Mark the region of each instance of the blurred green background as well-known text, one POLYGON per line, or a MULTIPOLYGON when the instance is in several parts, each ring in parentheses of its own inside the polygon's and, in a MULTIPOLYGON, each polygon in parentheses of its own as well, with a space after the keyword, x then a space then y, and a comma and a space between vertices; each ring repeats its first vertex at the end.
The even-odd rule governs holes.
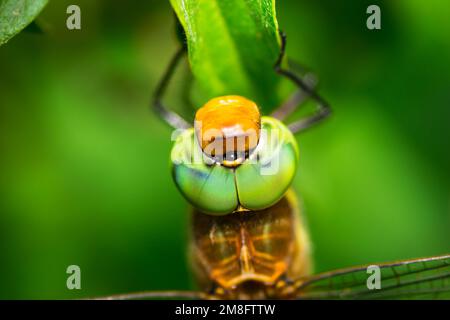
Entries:
MULTIPOLYGON (((189 219, 186 202, 177 191, 169 173, 170 129, 147 109, 151 92, 177 46, 173 15, 168 1, 51 1, 37 20, 46 34, 23 32, 0 48, 0 298, 74 298, 143 290, 191 288, 185 250, 189 219), (65 27, 66 9, 69 4, 79 4, 82 12, 82 31, 68 31, 65 27), (66 287, 66 267, 72 264, 80 265, 82 274, 82 290, 69 291, 66 287)), ((320 77, 320 92, 332 103, 335 113, 327 123, 298 137, 301 160, 294 187, 301 197, 310 228, 317 272, 357 264, 441 254, 450 251, 450 39, 450 5, 439 0, 359 1, 291 1, 277 2, 278 23, 288 35, 288 55, 309 67, 320 77), (374 3, 380 4, 382 12, 382 31, 369 31, 366 27, 366 7, 374 3)), ((169 101, 183 109, 182 93, 187 76, 180 76, 174 84, 169 101)))

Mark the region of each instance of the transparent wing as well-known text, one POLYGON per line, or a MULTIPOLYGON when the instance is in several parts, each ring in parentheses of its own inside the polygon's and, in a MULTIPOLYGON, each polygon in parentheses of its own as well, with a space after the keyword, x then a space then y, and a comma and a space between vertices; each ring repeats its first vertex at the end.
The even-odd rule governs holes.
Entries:
POLYGON ((319 274, 309 277, 297 280, 295 284, 298 299, 450 299, 450 254, 441 256, 368 265, 343 269, 319 274), (373 288, 375 270, 368 271, 368 266, 379 266, 381 289, 373 288), (368 289, 368 279, 371 285, 373 289, 368 289))
POLYGON ((169 299, 187 299, 202 300, 212 298, 208 295, 202 292, 196 291, 144 291, 142 292, 136 292, 124 294, 120 294, 101 297, 90 298, 89 300, 132 300, 169 299))

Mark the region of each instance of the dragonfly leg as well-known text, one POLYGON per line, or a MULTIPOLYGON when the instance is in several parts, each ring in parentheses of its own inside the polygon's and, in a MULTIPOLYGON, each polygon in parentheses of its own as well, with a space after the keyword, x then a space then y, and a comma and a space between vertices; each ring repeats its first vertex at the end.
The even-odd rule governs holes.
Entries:
POLYGON ((210 289, 208 289, 207 293, 210 295, 215 295, 217 293, 217 289, 219 289, 219 287, 216 283, 212 283, 210 289))
POLYGON ((284 273, 279 277, 278 281, 281 283, 285 283, 283 284, 290 285, 294 283, 294 281, 286 274, 288 273, 284 273))
POLYGON ((275 287, 276 291, 273 293, 275 298, 276 297, 288 298, 291 297, 295 293, 294 282, 286 273, 283 273, 277 281, 275 285, 275 287))
POLYGON ((179 62, 186 52, 186 47, 182 46, 175 54, 169 64, 155 91, 152 104, 153 110, 161 117, 170 125, 176 129, 186 129, 192 126, 182 117, 175 112, 170 110, 163 104, 162 99, 172 77, 179 62))
POLYGON ((196 106, 193 103, 191 97, 191 92, 194 80, 193 76, 191 72, 187 72, 184 77, 182 81, 184 81, 183 87, 182 90, 182 95, 181 97, 184 104, 191 112, 195 113, 197 110, 196 106))
MULTIPOLYGON (((306 117, 293 122, 287 126, 294 133, 302 131, 320 122, 331 114, 331 110, 327 102, 318 94, 314 90, 312 85, 290 70, 285 69, 281 66, 283 58, 285 54, 286 44, 286 35, 280 31, 281 43, 281 48, 279 56, 274 66, 275 71, 282 76, 283 76, 292 81, 306 96, 303 100, 307 97, 312 98, 317 104, 317 109, 315 113, 306 117)), ((291 105, 289 108, 294 109, 291 105)), ((291 112, 295 110, 290 110, 291 112)))
MULTIPOLYGON (((276 118, 280 120, 283 120, 291 114, 305 102, 310 96, 302 89, 297 89, 291 96, 278 107, 275 110, 271 115, 271 116, 276 118)), ((318 81, 316 76, 304 67, 290 58, 288 61, 289 66, 292 66, 295 71, 299 73, 306 85, 313 91, 318 81)))

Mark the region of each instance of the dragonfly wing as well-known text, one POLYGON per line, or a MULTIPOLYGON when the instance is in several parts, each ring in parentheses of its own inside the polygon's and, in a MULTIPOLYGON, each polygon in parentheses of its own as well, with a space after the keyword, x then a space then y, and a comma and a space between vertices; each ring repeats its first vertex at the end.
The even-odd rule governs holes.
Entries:
POLYGON ((212 297, 202 292, 196 291, 184 291, 168 290, 166 291, 149 291, 137 292, 107 296, 91 298, 89 300, 140 300, 163 299, 190 299, 199 300, 208 299, 212 297))
POLYGON ((450 299, 450 254, 441 256, 368 265, 343 269, 319 274, 306 278, 300 279, 295 282, 298 299, 450 299), (381 288, 374 288, 376 271, 371 266, 379 266, 380 283, 381 288))

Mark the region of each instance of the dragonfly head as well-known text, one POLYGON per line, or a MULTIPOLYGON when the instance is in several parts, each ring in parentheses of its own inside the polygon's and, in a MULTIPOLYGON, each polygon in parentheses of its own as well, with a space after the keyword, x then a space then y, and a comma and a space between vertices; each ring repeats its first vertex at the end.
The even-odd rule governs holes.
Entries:
POLYGON ((261 117, 257 105, 243 97, 233 96, 214 98, 198 111, 193 129, 187 129, 177 137, 171 153, 173 178, 179 190, 192 205, 205 213, 223 215, 238 211, 255 211, 267 208, 278 202, 290 187, 297 168, 298 156, 298 149, 296 141, 291 132, 282 122, 274 118, 265 116, 261 117))
POLYGON ((204 154, 212 159, 216 162, 228 167, 235 167, 241 164, 257 146, 260 138, 261 116, 257 105, 252 101, 240 96, 231 95, 214 98, 209 101, 197 111, 194 124, 195 134, 204 154))

